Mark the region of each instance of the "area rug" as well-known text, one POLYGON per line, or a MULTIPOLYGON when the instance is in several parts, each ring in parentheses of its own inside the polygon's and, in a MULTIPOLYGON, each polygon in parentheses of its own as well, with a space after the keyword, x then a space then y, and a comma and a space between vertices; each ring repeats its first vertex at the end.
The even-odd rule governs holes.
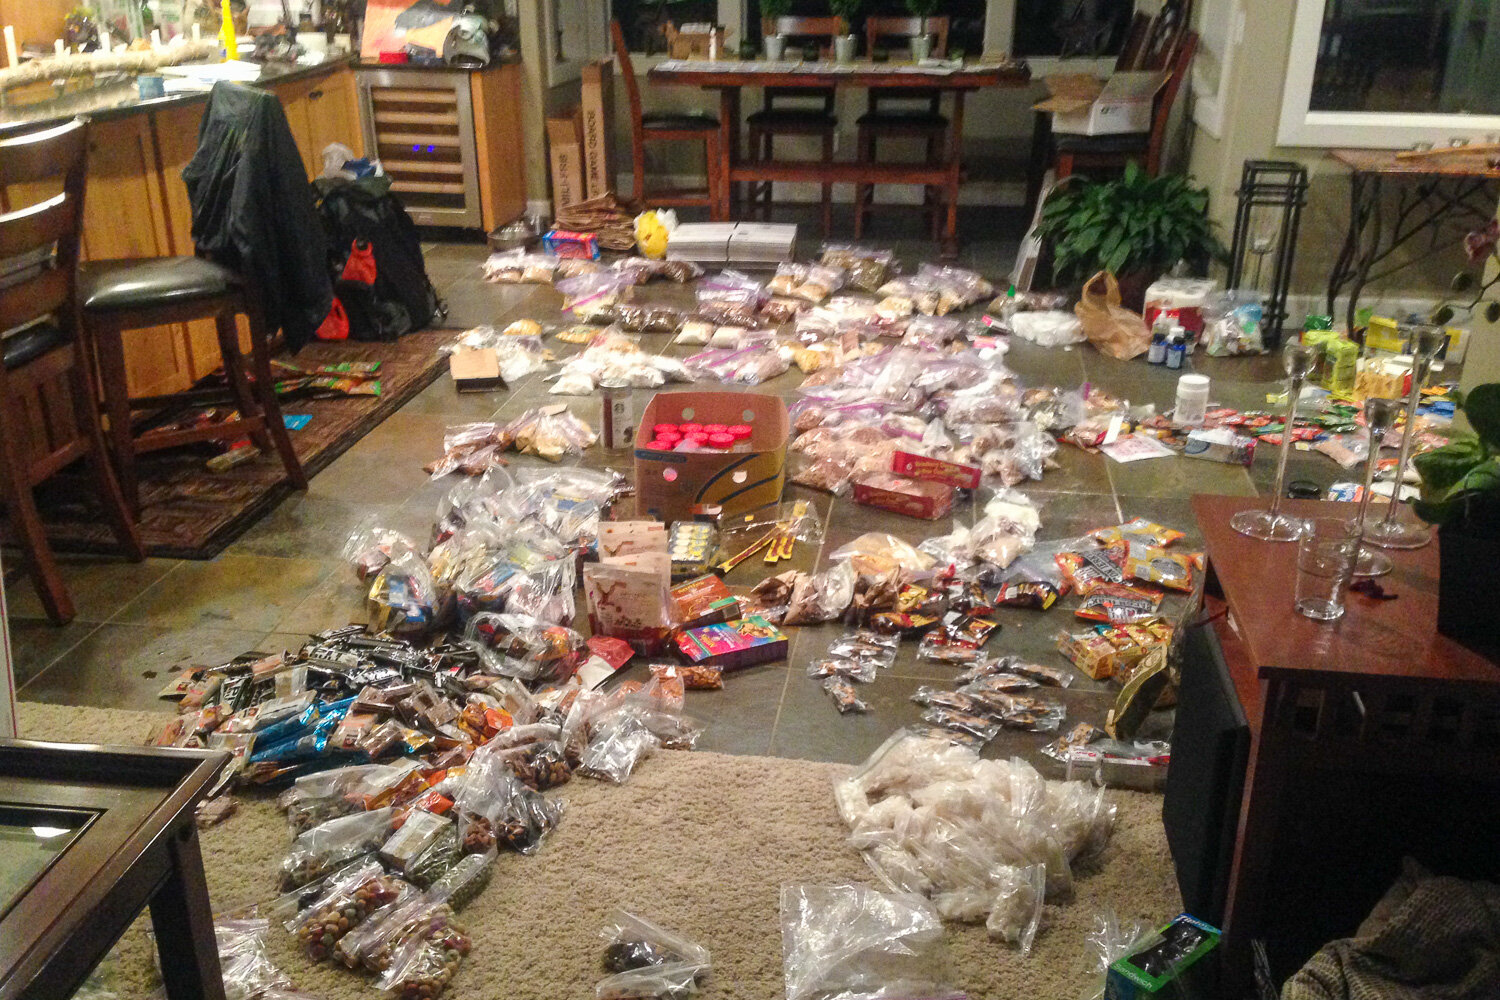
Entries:
MULTIPOLYGON (((848 767, 804 761, 691 752, 662 752, 645 761, 622 787, 577 778, 555 794, 567 804, 562 824, 534 857, 505 854, 489 887, 462 912, 475 946, 445 996, 451 1000, 554 1000, 591 997, 601 972, 599 929, 611 908, 623 907, 701 941, 712 953, 713 970, 701 997, 767 1000, 784 995, 778 896, 783 884, 872 882, 871 872, 852 848, 833 805, 832 784, 848 767)), ((977 1000, 1087 997, 1097 984, 1085 940, 1093 916, 1107 906, 1124 918, 1166 922, 1182 906, 1162 828, 1159 797, 1118 791, 1119 818, 1110 844, 1096 862, 1078 870, 1073 900, 1048 907, 1034 952, 1028 959, 988 938, 983 928, 951 925, 948 937, 956 985, 977 1000)), ((237 815, 201 835, 209 888, 216 911, 264 901, 275 895, 275 868, 288 843, 287 825, 268 796, 242 797, 237 815)), ((164 715, 22 703, 18 714, 23 737, 137 743, 164 715)), ((268 936, 271 957, 305 992, 322 1000, 362 1000, 373 995, 368 980, 339 968, 312 966, 279 927, 268 936)), ((123 1000, 143 1000, 155 981, 142 920, 123 938, 109 986, 123 1000)))
MULTIPOLYGON (((282 482, 283 469, 275 455, 262 455, 223 473, 206 469, 204 461, 222 448, 211 443, 144 454, 137 461, 142 503, 140 530, 148 555, 203 560, 217 555, 292 489, 282 482)), ((285 401, 284 414, 310 416, 305 427, 291 432, 292 441, 309 477, 324 468, 433 381, 444 370, 446 361, 437 348, 452 341, 456 331, 430 330, 409 335, 394 343, 316 342, 283 359, 305 370, 345 362, 380 362, 380 395, 285 401)), ((52 545, 59 551, 110 553, 118 551, 89 483, 82 477, 60 476, 39 491, 38 498, 52 545)))

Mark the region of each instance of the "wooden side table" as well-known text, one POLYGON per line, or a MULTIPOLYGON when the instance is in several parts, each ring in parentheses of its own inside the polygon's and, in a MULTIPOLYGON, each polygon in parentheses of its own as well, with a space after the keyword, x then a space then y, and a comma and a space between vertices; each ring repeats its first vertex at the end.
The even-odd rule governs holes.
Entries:
MULTIPOLYGON (((1192 499, 1209 561, 1207 595, 1218 643, 1250 730, 1250 749, 1228 883, 1224 923, 1225 967, 1231 989, 1249 983, 1252 940, 1266 939, 1278 978, 1290 973, 1327 939, 1350 934, 1389 885, 1404 852, 1448 874, 1487 878, 1500 874, 1500 860, 1491 849, 1500 797, 1500 667, 1436 633, 1438 546, 1390 553, 1395 570, 1379 582, 1398 599, 1381 602, 1350 593, 1345 617, 1334 623, 1314 622, 1293 611, 1297 551, 1292 543, 1264 543, 1236 533, 1228 524, 1234 512, 1263 503, 1255 498, 1198 495, 1192 499)), ((1287 500, 1282 509, 1296 516, 1353 517, 1358 505, 1287 500)))
POLYGON ((149 906, 168 1000, 225 1000, 195 821, 195 808, 230 758, 226 752, 114 747, 0 740, 0 1000, 68 1000, 144 907, 149 906))

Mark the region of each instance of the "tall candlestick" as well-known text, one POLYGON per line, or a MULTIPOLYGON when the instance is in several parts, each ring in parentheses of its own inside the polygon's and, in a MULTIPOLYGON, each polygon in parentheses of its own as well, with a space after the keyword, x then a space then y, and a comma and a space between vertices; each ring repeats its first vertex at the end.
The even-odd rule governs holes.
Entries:
POLYGON ((6 24, 3 28, 3 34, 8 66, 13 68, 19 65, 19 58, 14 27, 6 24))

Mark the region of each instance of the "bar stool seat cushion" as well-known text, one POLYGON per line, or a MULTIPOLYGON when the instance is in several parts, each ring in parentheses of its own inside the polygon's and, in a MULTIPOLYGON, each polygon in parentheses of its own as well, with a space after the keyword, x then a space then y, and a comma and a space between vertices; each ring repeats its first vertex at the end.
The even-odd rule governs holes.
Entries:
POLYGON ((65 344, 68 338, 61 330, 49 323, 43 322, 5 336, 0 348, 0 357, 6 370, 14 370, 65 344))
POLYGON ((172 257, 91 261, 79 269, 79 298, 85 310, 100 312, 171 306, 219 296, 242 288, 242 280, 234 272, 207 259, 196 257, 172 257))
POLYGON ((918 127, 936 129, 946 128, 949 123, 948 118, 944 115, 923 110, 885 110, 862 114, 855 123, 859 126, 892 127, 918 127))
POLYGON ((642 115, 642 127, 648 131, 653 129, 682 131, 699 130, 717 130, 719 126, 718 118, 703 114, 680 114, 656 113, 642 115))
POLYGON ((747 122, 753 126, 820 128, 833 129, 836 125, 836 117, 820 109, 772 108, 754 112, 747 117, 747 122))
POLYGON ((1113 154, 1144 153, 1148 148, 1149 133, 1128 133, 1098 136, 1088 136, 1057 133, 1055 137, 1055 147, 1059 152, 1113 154))

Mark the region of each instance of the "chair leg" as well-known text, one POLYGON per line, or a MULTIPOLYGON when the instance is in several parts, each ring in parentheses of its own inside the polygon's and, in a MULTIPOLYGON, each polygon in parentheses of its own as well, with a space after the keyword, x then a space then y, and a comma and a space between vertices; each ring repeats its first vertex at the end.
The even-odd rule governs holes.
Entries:
POLYGON ((711 221, 721 221, 727 217, 726 211, 727 207, 724 187, 726 180, 721 174, 722 163, 720 153, 719 134, 716 130, 705 135, 705 170, 711 221))
MULTIPOLYGON (((833 184, 824 182, 821 189, 822 225, 823 235, 826 240, 831 234, 832 224, 832 198, 833 184)), ((834 136, 831 131, 824 134, 822 145, 822 158, 824 163, 831 163, 833 159, 834 136)))
MULTIPOLYGON (((2 490, 11 524, 19 537, 24 560, 47 616, 54 624, 65 625, 75 617, 76 611, 46 537, 44 527, 36 506, 28 469, 29 462, 23 450, 23 436, 13 428, 0 426, 0 460, 4 467, 2 490)), ((4 422, 3 414, 17 414, 19 406, 13 398, 9 380, 0 375, 0 425, 4 422)))
POLYGON ((88 351, 79 346, 74 348, 74 362, 69 374, 75 419, 87 445, 86 462, 105 512, 120 546, 132 561, 143 561, 146 555, 135 520, 112 470, 100 425, 98 409, 94 402, 96 382, 88 361, 88 351))
POLYGON ((216 330, 227 381, 242 417, 248 420, 258 415, 263 418, 263 427, 250 433, 252 441, 264 453, 269 453, 272 447, 272 441, 268 434, 269 417, 258 404, 246 377, 243 355, 239 347, 239 338, 234 309, 226 308, 215 317, 216 330))
POLYGON ((258 306, 252 301, 245 302, 245 311, 250 323, 252 349, 251 353, 256 401, 265 420, 268 432, 283 465, 288 480, 295 489, 307 490, 308 480, 289 435, 275 391, 275 382, 270 363, 269 335, 258 306))
MULTIPOLYGON (((941 196, 941 189, 928 186, 924 192, 924 201, 929 202, 928 210, 931 239, 938 240, 940 235, 941 221, 940 215, 943 207, 943 200, 941 196)), ((928 164, 938 163, 941 149, 946 148, 946 134, 929 133, 927 140, 926 155, 928 164)))
MULTIPOLYGON (((769 180, 760 182, 757 200, 762 219, 769 220, 774 196, 774 182, 769 180)), ((773 157, 774 134, 768 131, 759 132, 760 148, 758 157, 761 162, 769 162, 773 157)))
POLYGON ((644 138, 638 126, 633 132, 632 139, 632 149, 633 189, 632 200, 634 204, 644 207, 645 203, 645 182, 644 175, 645 169, 644 138))
POLYGON ((104 409, 109 421, 108 442, 120 491, 133 514, 138 517, 140 512, 139 486, 135 468, 136 453, 132 427, 123 348, 123 331, 112 325, 91 325, 89 339, 94 343, 99 365, 99 377, 104 399, 104 409))
MULTIPOLYGON (((855 188, 854 205, 854 237, 857 241, 862 237, 865 220, 873 199, 873 186, 868 184, 857 184, 855 188)), ((858 132, 857 147, 857 155, 860 163, 870 163, 874 162, 875 138, 867 128, 860 128, 858 132)))

